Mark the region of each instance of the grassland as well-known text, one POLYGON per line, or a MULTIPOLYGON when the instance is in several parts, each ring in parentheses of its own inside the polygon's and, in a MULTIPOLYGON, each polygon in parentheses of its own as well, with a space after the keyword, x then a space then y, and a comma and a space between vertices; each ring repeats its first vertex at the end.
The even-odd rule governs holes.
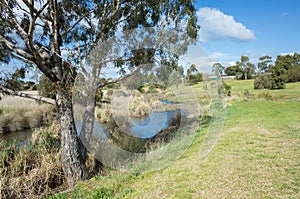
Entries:
MULTIPOLYGON (((145 173, 127 173, 116 171, 108 171, 108 175, 95 177, 91 180, 79 183, 74 190, 56 195, 49 198, 300 198, 300 83, 287 84, 286 90, 253 90, 253 80, 243 81, 227 81, 232 87, 232 97, 227 98, 226 118, 221 138, 211 153, 205 158, 200 158, 199 150, 208 128, 204 127, 199 130, 195 140, 188 150, 176 161, 168 167, 156 171, 145 173)), ((200 102, 207 93, 201 83, 193 86, 200 102)))

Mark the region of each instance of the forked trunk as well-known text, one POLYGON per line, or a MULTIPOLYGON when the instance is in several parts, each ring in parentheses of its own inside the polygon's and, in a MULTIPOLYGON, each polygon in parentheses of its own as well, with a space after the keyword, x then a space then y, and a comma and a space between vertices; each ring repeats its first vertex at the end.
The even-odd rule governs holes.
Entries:
POLYGON ((63 88, 58 92, 57 97, 57 105, 59 112, 60 116, 61 136, 61 156, 62 168, 65 176, 67 180, 68 186, 72 187, 80 180, 86 179, 87 175, 84 158, 83 156, 85 149, 81 141, 77 135, 73 114, 72 103, 68 95, 67 89, 63 88))

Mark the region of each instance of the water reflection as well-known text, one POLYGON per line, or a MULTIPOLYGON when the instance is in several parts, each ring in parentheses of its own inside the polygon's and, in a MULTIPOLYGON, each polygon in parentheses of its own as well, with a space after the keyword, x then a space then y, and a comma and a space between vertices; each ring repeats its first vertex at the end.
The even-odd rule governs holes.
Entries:
POLYGON ((155 112, 151 112, 149 116, 141 118, 131 118, 130 122, 131 128, 132 133, 136 136, 140 138, 150 138, 154 136, 161 130, 169 127, 173 117, 177 113, 181 111, 177 110, 175 111, 155 112))
POLYGON ((32 136, 34 130, 32 129, 28 129, 20 131, 6 133, 4 134, 0 134, 0 140, 4 140, 10 142, 17 142, 19 147, 27 146, 30 145, 30 139, 32 136))

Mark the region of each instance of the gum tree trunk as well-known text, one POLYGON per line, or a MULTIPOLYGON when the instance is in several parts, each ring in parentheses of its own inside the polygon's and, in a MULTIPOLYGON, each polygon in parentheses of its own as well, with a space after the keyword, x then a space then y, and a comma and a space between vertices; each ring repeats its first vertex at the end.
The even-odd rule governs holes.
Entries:
POLYGON ((68 93, 66 89, 63 89, 57 93, 57 106, 59 113, 60 117, 61 139, 61 158, 62 168, 69 187, 73 186, 79 181, 77 180, 82 180, 86 179, 87 175, 84 158, 83 156, 85 149, 81 141, 77 135, 73 114, 72 103, 67 93, 68 93))

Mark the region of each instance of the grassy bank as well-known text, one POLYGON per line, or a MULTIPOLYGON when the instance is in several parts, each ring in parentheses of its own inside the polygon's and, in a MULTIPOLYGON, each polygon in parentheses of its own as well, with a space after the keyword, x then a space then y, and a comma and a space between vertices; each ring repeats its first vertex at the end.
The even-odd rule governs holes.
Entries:
MULTIPOLYGON (((300 91, 300 83, 287 84, 286 90, 253 90, 253 80, 239 81, 232 80, 226 82, 232 86, 232 97, 228 98, 225 122, 221 138, 209 156, 204 159, 199 157, 199 149, 207 131, 207 126, 200 129, 192 145, 181 157, 168 167, 160 170, 141 174, 137 173, 127 173, 109 170, 108 175, 95 177, 88 181, 79 183, 72 191, 59 194, 50 198, 300 198, 300 107, 299 103, 300 91)), ((200 102, 207 93, 202 84, 196 84, 194 88, 200 102)))
POLYGON ((23 130, 33 128, 51 123, 55 117, 54 110, 53 106, 46 104, 40 104, 36 101, 19 97, 5 96, 0 102, 0 134, 5 133, 23 130))

